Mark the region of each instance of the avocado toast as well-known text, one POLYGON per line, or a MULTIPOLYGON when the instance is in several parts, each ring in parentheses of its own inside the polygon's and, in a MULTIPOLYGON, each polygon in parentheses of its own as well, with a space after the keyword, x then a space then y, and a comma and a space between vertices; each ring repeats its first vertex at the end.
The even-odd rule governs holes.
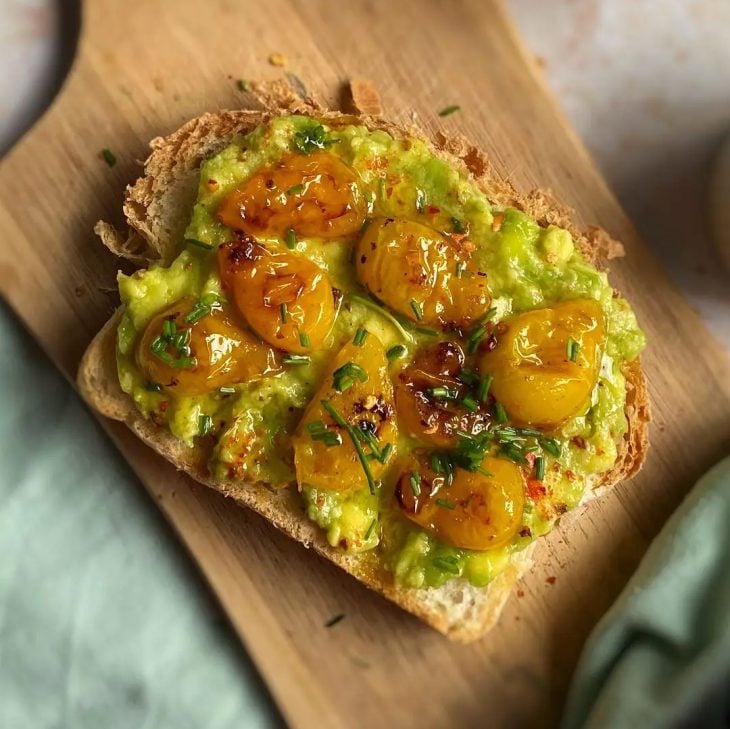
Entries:
POLYGON ((129 189, 125 209, 131 233, 122 236, 104 223, 96 228, 110 249, 150 268, 119 279, 123 306, 90 345, 78 375, 82 393, 102 414, 126 422, 142 439, 188 474, 262 513, 270 521, 451 637, 467 642, 490 629, 518 577, 528 568, 533 540, 550 530, 562 513, 639 469, 646 449, 647 397, 638 357, 644 340, 629 306, 594 265, 619 246, 598 230, 579 232, 544 193, 522 196, 492 174, 484 156, 459 140, 426 141, 417 131, 400 129, 378 118, 332 113, 277 89, 266 97, 267 109, 203 115, 154 145, 142 179, 129 189))

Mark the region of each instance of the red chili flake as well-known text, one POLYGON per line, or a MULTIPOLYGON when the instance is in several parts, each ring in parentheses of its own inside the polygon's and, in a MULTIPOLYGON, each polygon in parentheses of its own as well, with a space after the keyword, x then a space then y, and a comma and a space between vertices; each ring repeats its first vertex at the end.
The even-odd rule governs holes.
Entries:
POLYGON ((518 589, 516 594, 519 598, 523 597, 525 593, 524 592, 522 589, 518 589))
POLYGON ((158 407, 159 411, 165 413, 168 408, 168 402, 164 400, 160 402, 158 407))
POLYGON ((587 445, 585 440, 583 437, 579 436, 574 436, 571 440, 572 443, 577 447, 581 449, 585 449, 587 445))
POLYGON ((534 465, 536 454, 534 453, 528 453, 525 455, 525 459, 530 467, 532 468, 534 465))
POLYGON ((552 585, 555 584, 556 580, 556 577, 554 576, 550 576, 546 578, 546 582, 552 585))
POLYGON ((426 210, 427 214, 431 215, 435 215, 439 213, 440 213, 440 207, 432 205, 429 205, 426 210))
POLYGON ((544 484, 540 481, 533 479, 529 479, 527 483, 527 491, 529 496, 534 500, 536 500, 546 495, 547 490, 544 484))

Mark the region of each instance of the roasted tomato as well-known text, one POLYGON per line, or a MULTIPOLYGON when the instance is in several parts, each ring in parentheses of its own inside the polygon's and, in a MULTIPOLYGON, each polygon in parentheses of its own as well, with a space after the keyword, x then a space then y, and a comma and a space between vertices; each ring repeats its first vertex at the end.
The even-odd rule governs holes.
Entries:
POLYGON ((504 407, 511 420, 519 425, 530 425, 548 429, 556 427, 586 409, 598 377, 605 335, 605 319, 599 303, 591 299, 578 299, 519 314, 499 324, 496 347, 482 356, 479 365, 480 370, 493 376, 491 392, 504 407))
POLYGON ((326 490, 346 491, 361 489, 367 485, 367 479, 350 434, 333 416, 333 411, 346 422, 359 439, 373 478, 377 480, 396 452, 397 429, 392 385, 388 373, 388 364, 383 345, 372 333, 361 346, 349 343, 337 354, 322 383, 306 410, 294 438, 295 465, 298 484, 326 490), (370 454, 382 456, 370 458, 370 454), (322 405, 325 400, 329 406, 322 405))
POLYGON ((354 234, 362 227, 366 213, 366 206, 360 193, 355 173, 334 155, 321 151, 306 155, 289 155, 272 166, 260 170, 224 198, 217 211, 218 219, 227 227, 253 235, 282 238, 290 228, 301 237, 337 238, 354 234))
POLYGON ((485 313, 491 303, 486 274, 477 270, 472 261, 473 244, 462 238, 449 237, 423 224, 404 219, 378 218, 371 221, 360 240, 356 252, 356 265, 358 277, 371 293, 394 310, 414 321, 427 325, 465 327, 485 313))
POLYGON ((410 435, 425 443, 441 447, 450 447, 455 444, 457 430, 475 434, 481 432, 489 423, 489 411, 474 400, 470 402, 471 409, 464 406, 460 401, 467 393, 467 388, 457 377, 463 368, 464 354, 460 346, 453 342, 445 341, 429 347, 419 353, 411 364, 398 374, 396 382, 396 400, 399 423, 410 435))
POLYGON ((292 252, 264 247, 248 235, 218 247, 220 275, 236 306, 253 330, 271 345, 289 352, 306 353, 321 346, 331 329, 335 316, 335 305, 333 291, 326 272, 305 257, 292 252))
POLYGON ((454 547, 475 550, 484 550, 504 546, 510 542, 521 526, 524 500, 524 475, 516 464, 500 458, 486 457, 481 465, 490 475, 456 469, 450 486, 446 476, 434 473, 424 462, 412 458, 401 474, 396 487, 396 496, 403 513, 410 519, 454 547))
POLYGON ((171 392, 183 395, 194 395, 207 393, 224 386, 250 381, 280 369, 275 352, 237 324, 233 313, 218 305, 201 310, 195 299, 188 296, 151 320, 139 341, 136 351, 136 360, 141 370, 150 381, 161 385, 171 392))

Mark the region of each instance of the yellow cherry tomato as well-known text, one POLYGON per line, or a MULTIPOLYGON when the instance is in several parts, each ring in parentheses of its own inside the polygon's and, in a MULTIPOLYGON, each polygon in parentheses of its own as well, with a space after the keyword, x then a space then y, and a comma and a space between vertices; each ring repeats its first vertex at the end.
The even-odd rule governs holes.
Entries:
POLYGON ((356 266, 359 279, 371 293, 388 306, 409 319, 429 326, 465 327, 486 312, 491 302, 486 275, 477 269, 472 260, 474 245, 462 236, 448 236, 420 223, 404 219, 376 218, 370 222, 359 241, 356 252, 356 266))
POLYGON ((468 407, 464 406, 462 398, 469 395, 467 386, 457 379, 464 365, 464 352, 456 342, 444 341, 420 351, 411 364, 398 373, 395 388, 398 418, 401 427, 413 437, 427 444, 447 448, 455 445, 458 431, 476 434, 487 428, 490 418, 487 408, 471 397, 468 407))
POLYGON ((583 412, 589 405, 591 394, 598 377, 605 336, 605 320, 600 304, 593 299, 579 299, 519 314, 501 323, 497 328, 496 347, 481 357, 479 364, 480 371, 493 377, 491 392, 504 407, 511 420, 519 425, 529 425, 548 429, 557 427, 570 418, 583 412))
POLYGON ((218 218, 225 226, 253 235, 269 237, 284 237, 290 228, 298 236, 307 237, 335 238, 351 235, 359 230, 365 218, 366 206, 359 189, 356 174, 334 155, 323 151, 305 155, 290 155, 271 166, 260 170, 224 198, 217 211, 218 218))
POLYGON ((246 236, 219 246, 218 252, 219 271, 225 288, 229 291, 236 306, 251 328, 268 343, 287 352, 306 353, 321 346, 331 329, 335 316, 335 305, 333 291, 326 272, 302 255, 287 251, 267 248, 250 237, 246 236))
POLYGON ((224 386, 253 380, 281 369, 275 352, 237 324, 232 312, 218 304, 202 310, 194 297, 186 297, 152 319, 146 328, 136 348, 136 360, 141 370, 150 381, 160 385, 170 392, 183 395, 205 394, 224 386))
POLYGON ((367 478, 350 433, 337 422, 340 417, 356 435, 358 431, 366 437, 358 437, 373 478, 377 480, 394 456, 398 431, 396 422, 393 393, 384 347, 374 335, 370 333, 361 347, 349 342, 342 348, 325 374, 320 387, 307 408, 293 439, 297 480, 300 486, 307 485, 323 490, 346 491, 357 490, 368 486, 367 478), (382 459, 368 457, 373 451, 372 444, 382 459))
POLYGON ((516 464, 500 458, 486 457, 480 465, 489 475, 457 469, 454 474, 453 481, 449 486, 446 476, 434 473, 425 461, 412 459, 402 472, 396 487, 396 497, 403 512, 408 518, 437 536, 449 545, 459 548, 475 550, 485 550, 503 546, 509 543, 521 527, 524 501, 525 476, 516 464))

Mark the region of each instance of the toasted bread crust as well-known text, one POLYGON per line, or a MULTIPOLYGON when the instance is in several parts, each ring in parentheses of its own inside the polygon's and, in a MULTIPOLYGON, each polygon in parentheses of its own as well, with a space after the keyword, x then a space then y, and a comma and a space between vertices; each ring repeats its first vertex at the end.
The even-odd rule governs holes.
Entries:
MULTIPOLYGON (((453 639, 468 643, 486 633, 495 623, 514 585, 530 566, 532 547, 512 555, 506 568, 485 588, 475 588, 463 580, 454 580, 439 588, 406 589, 368 568, 358 555, 347 555, 327 543, 323 532, 305 516, 303 503, 292 489, 272 489, 261 483, 213 481, 197 453, 164 429, 145 419, 119 385, 116 364, 116 331, 121 308, 95 337, 82 359, 77 382, 82 396, 103 415, 126 423, 151 448, 195 479, 257 511, 285 533, 312 548, 369 586, 453 639)), ((356 122, 372 129, 382 129, 397 137, 423 135, 416 129, 402 129, 379 118, 348 115, 322 110, 314 100, 299 98, 287 84, 255 85, 254 94, 265 109, 219 112, 194 119, 167 137, 152 140, 152 153, 145 164, 144 176, 128 189, 124 209, 131 230, 123 235, 102 222, 96 228, 109 249, 136 262, 169 261, 174 256, 196 194, 198 170, 203 160, 228 145, 235 136, 246 133, 276 114, 296 112, 309 114, 335 126, 356 122)), ((594 262, 623 253, 620 245, 598 229, 576 230, 568 212, 539 190, 523 196, 495 175, 486 157, 463 140, 439 136, 432 144, 435 152, 470 175, 495 204, 520 207, 544 225, 553 224, 569 228, 587 257, 594 262)), ((629 426, 613 468, 594 481, 584 500, 637 472, 643 462, 648 444, 649 406, 645 380, 638 359, 624 367, 627 385, 626 412, 629 426)))

